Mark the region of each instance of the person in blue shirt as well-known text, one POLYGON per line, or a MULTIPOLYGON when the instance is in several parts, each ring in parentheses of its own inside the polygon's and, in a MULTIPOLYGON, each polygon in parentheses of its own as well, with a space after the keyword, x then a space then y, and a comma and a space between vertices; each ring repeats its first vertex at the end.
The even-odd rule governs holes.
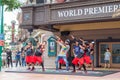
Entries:
MULTIPOLYGON (((75 46, 74 44, 73 49, 74 57, 77 57, 79 55, 80 51, 79 41, 76 40, 75 42, 75 46)), ((79 67, 78 70, 81 70, 81 67, 79 63, 78 62, 79 67)))
POLYGON ((110 63, 111 53, 109 49, 110 48, 106 48, 106 51, 104 55, 105 64, 105 68, 107 68, 107 64, 109 69, 110 67, 110 63))
POLYGON ((80 42, 76 41, 74 47, 73 45, 73 49, 74 57, 75 57, 79 54, 80 50, 79 43, 80 42))
POLYGON ((24 68, 26 66, 25 55, 26 57, 24 47, 22 47, 21 50, 21 63, 24 68))
POLYGON ((19 50, 17 50, 15 58, 16 60, 16 68, 18 66, 18 62, 19 62, 19 66, 21 66, 21 51, 19 50))

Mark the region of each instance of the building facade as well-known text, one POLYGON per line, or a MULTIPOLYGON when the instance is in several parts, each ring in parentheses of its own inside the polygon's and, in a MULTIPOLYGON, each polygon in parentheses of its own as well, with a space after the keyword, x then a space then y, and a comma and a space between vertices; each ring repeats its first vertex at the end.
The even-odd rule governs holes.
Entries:
MULTIPOLYGON (((66 34, 68 32, 73 35, 77 38, 82 37, 86 40, 91 41, 95 40, 95 55, 94 53, 95 65, 96 67, 103 66, 104 62, 104 56, 105 50, 108 46, 109 47, 112 54, 111 59, 111 67, 120 67, 120 24, 120 17, 112 17, 116 10, 118 10, 120 7, 120 1, 118 0, 72 0, 74 1, 70 1, 62 3, 47 4, 43 4, 27 5, 22 7, 22 13, 23 15, 21 27, 25 29, 42 29, 50 31, 54 33, 54 34, 58 34, 62 33, 61 37, 64 39, 69 38, 71 37, 67 35, 68 36, 63 35, 66 34)), ((72 49, 71 52, 71 57, 72 55, 72 49)))

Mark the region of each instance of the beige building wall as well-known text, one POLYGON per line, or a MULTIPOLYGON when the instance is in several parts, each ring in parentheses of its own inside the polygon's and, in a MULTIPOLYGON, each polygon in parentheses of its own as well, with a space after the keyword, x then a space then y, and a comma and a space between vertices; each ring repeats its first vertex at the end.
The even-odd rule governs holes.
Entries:
MULTIPOLYGON (((45 52, 43 56, 45 68, 55 68, 55 62, 56 56, 52 57, 49 57, 48 54, 48 41, 47 40, 52 36, 57 35, 55 34, 60 35, 57 33, 54 34, 53 32, 45 31, 44 32, 45 35, 42 37, 40 38, 43 38, 42 41, 47 41, 47 44, 45 48, 45 52)), ((57 45, 57 53, 59 53, 60 47, 61 46, 57 45)))

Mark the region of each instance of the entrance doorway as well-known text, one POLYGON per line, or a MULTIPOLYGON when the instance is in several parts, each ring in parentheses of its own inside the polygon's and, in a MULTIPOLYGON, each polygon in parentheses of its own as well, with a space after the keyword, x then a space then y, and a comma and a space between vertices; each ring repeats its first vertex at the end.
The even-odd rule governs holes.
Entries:
POLYGON ((106 50, 106 48, 110 48, 111 56, 111 60, 110 61, 111 67, 113 67, 120 68, 120 42, 100 42, 99 45, 99 65, 104 66, 104 62, 105 64, 104 59, 104 54, 106 50))

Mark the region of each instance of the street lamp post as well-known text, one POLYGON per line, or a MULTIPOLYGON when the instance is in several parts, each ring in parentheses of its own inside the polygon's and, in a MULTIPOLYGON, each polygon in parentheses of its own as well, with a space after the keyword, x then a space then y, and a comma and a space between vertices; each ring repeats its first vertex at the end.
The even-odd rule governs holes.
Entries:
POLYGON ((12 27, 12 43, 14 43, 14 36, 15 32, 14 34, 15 30, 15 27, 16 21, 14 20, 11 21, 12 27))
MULTIPOLYGON (((4 19, 3 15, 3 11, 4 13, 3 9, 4 9, 1 1, 3 0, 0 0, 0 34, 3 34, 4 29, 3 24, 3 17, 4 19)), ((0 46, 0 70, 1 72, 2 61, 1 57, 2 51, 2 46, 0 46)))

